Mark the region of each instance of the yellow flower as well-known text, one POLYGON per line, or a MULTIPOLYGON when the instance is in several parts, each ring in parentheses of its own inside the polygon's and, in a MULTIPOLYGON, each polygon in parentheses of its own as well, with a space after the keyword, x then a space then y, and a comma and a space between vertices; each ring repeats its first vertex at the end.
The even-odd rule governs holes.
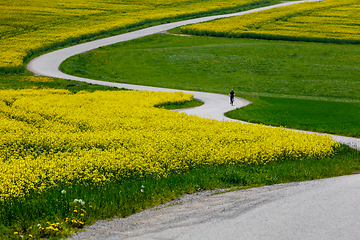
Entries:
MULTIPOLYGON (((69 184, 78 180, 100 184, 111 181, 115 178, 129 178, 135 176, 145 177, 149 176, 157 178, 166 177, 170 174, 188 170, 191 166, 251 164, 264 164, 289 158, 298 159, 313 157, 321 158, 333 154, 334 150, 339 144, 326 135, 309 134, 292 132, 281 128, 272 128, 259 125, 249 125, 241 123, 204 119, 154 107, 155 105, 170 101, 175 102, 191 100, 193 96, 181 93, 168 93, 135 91, 83 92, 74 95, 68 91, 50 89, 28 90, 0 90, 0 114, 0 133, 0 200, 4 201, 10 197, 25 197, 30 191, 41 192, 56 184, 69 184), (12 107, 8 106, 5 102, 12 102, 12 107), (134 103, 133 99, 139 99, 134 103)), ((82 199, 75 199, 74 204, 86 204, 82 199)), ((87 212, 80 207, 82 213, 87 212)), ((74 208, 74 214, 79 211, 74 208)))
POLYGON ((360 15, 358 14, 359 4, 359 0, 345 0, 341 1, 335 0, 329 0, 313 3, 297 4, 244 15, 230 18, 226 18, 215 21, 185 26, 181 28, 189 33, 195 34, 220 35, 230 37, 249 37, 271 39, 294 40, 321 41, 359 43, 360 39, 359 31, 360 15), (349 26, 344 28, 344 23, 349 26))
MULTIPOLYGON (((201 2, 197 1, 164 0, 158 1, 150 1, 146 0, 136 1, 124 0, 120 2, 118 0, 96 1, 76 0, 76 7, 61 0, 55 0, 50 8, 47 1, 39 0, 33 0, 21 5, 19 1, 2 1, 0 7, 3 14, 0 15, 1 28, 0 51, 1 55, 0 62, 0 68, 18 68, 24 65, 23 59, 35 50, 59 43, 76 38, 114 29, 115 28, 119 29, 138 24, 145 21, 154 21, 189 14, 194 14, 202 12, 218 10, 225 8, 229 8, 238 7, 258 2, 255 0, 221 0, 201 2), (80 16, 80 18, 75 18, 72 16, 80 16), (21 23, 22 27, 17 23, 21 23)), ((31 77, 35 81, 43 82, 45 77, 31 77)))

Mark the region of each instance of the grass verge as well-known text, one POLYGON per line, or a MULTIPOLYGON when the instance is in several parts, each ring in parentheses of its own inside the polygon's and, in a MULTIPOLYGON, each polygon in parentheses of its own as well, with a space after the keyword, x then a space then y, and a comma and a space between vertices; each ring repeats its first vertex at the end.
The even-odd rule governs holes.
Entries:
POLYGON ((193 101, 181 102, 171 102, 163 104, 157 105, 155 105, 155 107, 168 109, 171 110, 176 109, 191 108, 200 106, 204 104, 202 101, 195 99, 193 101))
POLYGON ((90 92, 99 91, 126 90, 113 87, 89 84, 90 83, 62 79, 46 77, 39 77, 19 75, 12 75, 8 76, 0 75, 0 89, 25 89, 32 88, 38 89, 47 88, 62 89, 66 89, 73 93, 76 93, 80 91, 86 91, 90 92))
POLYGON ((76 230, 93 223, 97 220, 110 218, 114 216, 125 217, 153 206, 167 202, 180 196, 185 193, 192 193, 204 190, 222 188, 231 188, 240 189, 274 184, 317 179, 356 173, 360 171, 360 153, 346 146, 341 146, 333 156, 323 159, 305 159, 301 161, 295 161, 290 159, 261 166, 260 165, 197 167, 181 174, 176 174, 160 179, 117 179, 101 186, 83 183, 75 183, 70 186, 61 186, 52 189, 40 195, 34 194, 20 201, 14 200, 0 204, 0 233, 1 239, 19 239, 22 234, 22 239, 41 238, 57 239, 67 236, 76 230))

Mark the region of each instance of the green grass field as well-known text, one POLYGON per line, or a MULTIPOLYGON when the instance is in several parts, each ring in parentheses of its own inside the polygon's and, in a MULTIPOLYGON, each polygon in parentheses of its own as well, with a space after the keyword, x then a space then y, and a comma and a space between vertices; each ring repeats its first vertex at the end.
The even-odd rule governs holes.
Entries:
POLYGON ((255 123, 261 123, 265 122, 269 125, 276 126, 290 127, 295 129, 310 130, 318 132, 325 132, 331 134, 340 134, 349 136, 360 137, 360 124, 358 120, 360 113, 360 102, 331 102, 327 101, 311 100, 284 98, 264 97, 259 97, 251 104, 241 109, 237 109, 226 113, 227 117, 233 118, 255 123), (289 123, 288 119, 292 119, 292 123, 289 123))
POLYGON ((356 45, 348 45, 242 39, 233 39, 206 37, 180 37, 163 34, 147 37, 106 47, 73 57, 65 61, 61 66, 61 70, 73 75, 102 80, 179 89, 213 92, 227 94, 230 89, 234 89, 237 95, 252 100, 255 104, 228 114, 229 117, 265 124, 331 133, 349 136, 359 136, 359 124, 355 119, 360 119, 360 47, 356 45))

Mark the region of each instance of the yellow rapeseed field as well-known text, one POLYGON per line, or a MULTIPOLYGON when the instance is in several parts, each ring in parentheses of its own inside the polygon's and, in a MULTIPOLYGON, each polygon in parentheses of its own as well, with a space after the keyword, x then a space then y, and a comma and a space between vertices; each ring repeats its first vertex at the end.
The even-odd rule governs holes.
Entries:
POLYGON ((0 0, 0 69, 18 68, 23 66, 23 58, 35 51, 39 49, 45 49, 56 44, 84 36, 85 37, 105 31, 133 26, 137 25, 144 22, 174 17, 186 14, 193 14, 220 9, 236 7, 255 2, 258 0, 197 0, 193 1, 177 0, 109 0, 105 1, 95 0, 79 0, 75 1, 65 0, 55 0, 51 1, 37 0, 0 0))
POLYGON ((310 41, 335 42, 360 43, 360 1, 356 0, 325 0, 321 2, 311 3, 303 3, 256 13, 199 24, 188 26, 182 28, 184 32, 195 34, 231 37, 249 37, 269 39, 295 40, 310 41))
POLYGON ((179 102, 192 99, 192 95, 186 95, 182 93, 167 93, 140 91, 113 91, 81 92, 73 94, 66 90, 43 89, 39 90, 25 89, 23 90, 0 90, 0 199, 4 200, 10 197, 21 197, 36 192, 41 192, 55 185, 68 184, 79 181, 100 184, 116 178, 140 177, 149 176, 157 178, 184 171, 194 166, 210 165, 261 164, 288 158, 302 159, 308 157, 323 157, 332 153, 339 143, 324 135, 297 133, 278 128, 206 119, 154 107, 154 105, 170 101, 179 102))

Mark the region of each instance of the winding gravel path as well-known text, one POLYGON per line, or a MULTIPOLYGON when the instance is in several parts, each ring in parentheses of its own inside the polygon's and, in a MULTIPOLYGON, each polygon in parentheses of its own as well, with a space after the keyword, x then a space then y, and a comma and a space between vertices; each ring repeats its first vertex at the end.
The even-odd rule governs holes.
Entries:
MULTIPOLYGON (((74 234, 72 239, 167 239, 318 239, 360 239, 360 174, 335 178, 296 183, 282 184, 232 192, 211 196, 212 191, 185 196, 156 210, 152 209, 136 214, 124 219, 117 219, 110 221, 99 221, 82 232, 74 234)), ((67 75, 59 71, 59 65, 66 59, 77 54, 108 45, 166 31, 179 26, 207 21, 219 18, 241 15, 272 8, 305 2, 314 2, 320 0, 309 0, 305 1, 287 2, 277 5, 231 14, 208 17, 161 25, 95 41, 82 44, 49 53, 34 59, 26 67, 36 75, 40 75, 75 80, 95 84, 111 86, 136 90, 144 90, 172 92, 177 91, 193 94, 195 98, 206 103, 196 108, 180 110, 190 114, 212 119, 236 121, 223 116, 225 112, 248 105, 250 101, 236 97, 235 106, 230 106, 228 96, 219 94, 169 89, 116 83, 100 81, 67 75)), ((335 140, 360 150, 360 139, 331 135, 335 140)))
MULTIPOLYGON (((234 109, 243 107, 251 103, 245 99, 235 98, 235 106, 228 105, 228 96, 219 94, 199 92, 178 90, 143 86, 100 81, 72 76, 64 73, 59 70, 60 64, 66 59, 72 56, 95 49, 100 47, 134 39, 166 31, 173 28, 185 25, 208 21, 221 18, 243 15, 268 9, 306 2, 316 2, 322 0, 306 0, 304 1, 286 2, 279 4, 251 10, 237 13, 213 16, 206 17, 178 22, 161 25, 123 34, 78 45, 66 48, 45 54, 34 59, 26 67, 36 75, 47 76, 80 81, 95 84, 138 90, 165 91, 169 92, 180 91, 187 93, 193 94, 195 98, 204 102, 205 104, 199 107, 192 109, 180 110, 180 111, 206 118, 234 121, 225 117, 224 113, 234 109)), ((356 149, 360 150, 360 139, 333 135, 334 139, 339 142, 350 146, 356 149)))

